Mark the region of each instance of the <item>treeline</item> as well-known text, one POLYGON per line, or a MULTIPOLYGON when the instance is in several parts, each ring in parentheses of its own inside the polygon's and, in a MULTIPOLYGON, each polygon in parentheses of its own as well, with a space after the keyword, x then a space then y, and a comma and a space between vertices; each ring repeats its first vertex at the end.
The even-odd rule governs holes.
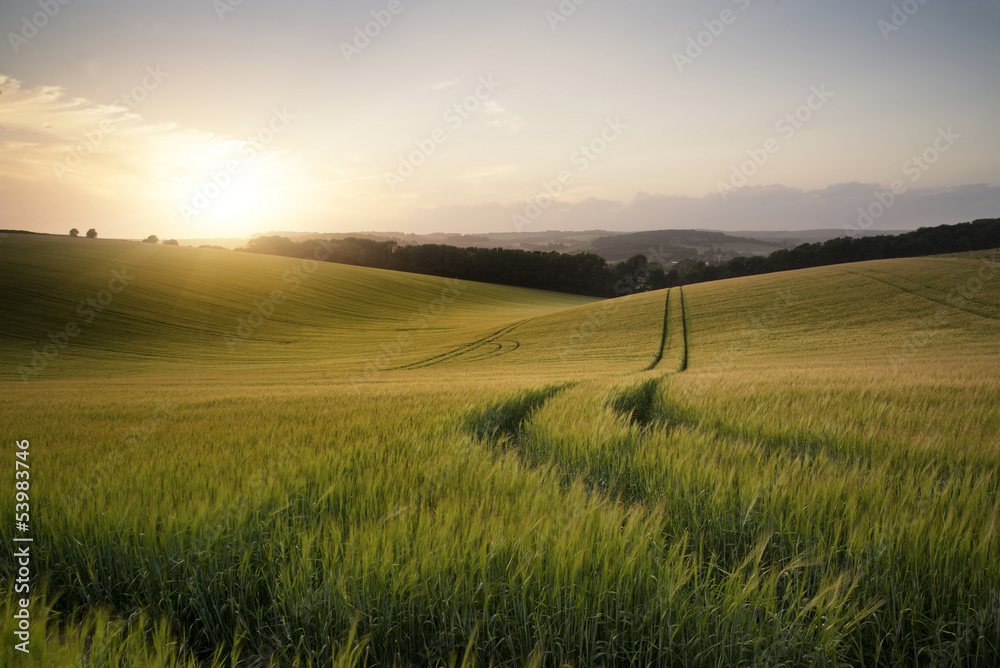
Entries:
POLYGON ((803 244, 791 249, 778 250, 766 256, 740 257, 718 265, 708 265, 700 261, 683 261, 667 272, 667 286, 679 285, 813 267, 870 260, 923 256, 1000 248, 1000 219, 981 219, 973 222, 924 228, 903 234, 859 237, 840 237, 819 243, 803 244))
POLYGON ((437 244, 401 246, 395 242, 356 238, 293 241, 285 237, 271 236, 255 238, 239 251, 318 259, 338 263, 600 297, 614 297, 637 292, 715 280, 851 262, 1000 248, 1000 219, 983 219, 974 222, 925 228, 899 235, 836 238, 822 243, 803 244, 793 249, 781 249, 766 256, 740 257, 715 266, 690 258, 672 266, 655 248, 650 248, 649 255, 637 255, 624 262, 609 264, 600 256, 587 252, 574 254, 495 248, 466 248, 437 244))
POLYGON ((331 240, 308 240, 297 242, 284 237, 270 236, 252 239, 246 247, 236 250, 304 258, 314 258, 332 262, 521 287, 543 289, 575 294, 605 297, 615 296, 616 272, 602 257, 590 253, 571 254, 514 249, 459 247, 437 244, 401 246, 395 242, 355 238, 331 240))

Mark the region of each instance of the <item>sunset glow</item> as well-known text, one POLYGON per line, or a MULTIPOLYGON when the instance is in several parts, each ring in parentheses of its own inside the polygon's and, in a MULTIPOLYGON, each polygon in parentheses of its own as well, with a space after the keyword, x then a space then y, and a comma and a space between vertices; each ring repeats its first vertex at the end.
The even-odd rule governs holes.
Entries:
POLYGON ((244 235, 269 230, 514 231, 526 207, 554 198, 524 229, 639 229, 704 226, 718 229, 839 228, 851 221, 944 131, 960 137, 946 155, 906 184, 908 193, 877 226, 894 229, 993 215, 1000 201, 999 158, 982 147, 1000 144, 994 113, 1000 107, 998 9, 987 3, 928 3, 903 22, 888 3, 786 3, 731 0, 709 7, 702 3, 574 4, 575 11, 529 3, 401 3, 394 14, 378 3, 348 8, 311 2, 290 13, 277 4, 179 3, 153 10, 104 2, 65 6, 41 28, 31 29, 34 4, 19 1, 0 6, 0 21, 10 29, 0 71, 0 190, 10 227, 62 232, 69 215, 79 225, 99 225, 115 237, 244 235), (602 148, 601 132, 610 118, 626 128, 614 143, 602 148), (239 172, 212 198, 216 175, 232 160, 239 172), (564 171, 573 177, 552 196, 546 187, 564 171))

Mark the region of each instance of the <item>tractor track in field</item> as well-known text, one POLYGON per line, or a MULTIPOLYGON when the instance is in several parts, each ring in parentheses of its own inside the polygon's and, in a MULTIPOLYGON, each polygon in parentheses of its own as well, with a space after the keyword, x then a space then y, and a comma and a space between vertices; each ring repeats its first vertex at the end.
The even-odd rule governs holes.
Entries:
MULTIPOLYGON (((947 298, 948 293, 940 289, 911 279, 898 276, 891 276, 890 274, 889 278, 918 286, 928 291, 933 294, 937 294, 947 298)), ((963 297, 964 301, 986 309, 1000 312, 1000 306, 996 305, 971 297, 963 297)), ((884 276, 872 271, 871 276, 885 280, 884 276)))
POLYGON ((846 273, 853 275, 858 276, 887 285, 903 292, 931 302, 937 304, 978 317, 996 322, 1000 320, 1000 318, 981 314, 955 305, 923 294, 869 274, 843 270, 846 273))
POLYGON ((670 326, 670 299, 673 288, 668 289, 665 300, 663 325, 659 350, 653 361, 644 371, 653 371, 661 364, 665 355, 670 349, 670 335, 678 329, 678 323, 681 334, 681 359, 676 372, 680 373, 686 370, 688 365, 688 342, 685 303, 683 289, 677 286, 680 303, 680 322, 670 326))
POLYGON ((504 327, 487 336, 426 359, 393 368, 392 370, 409 370, 424 368, 452 360, 471 353, 481 347, 493 345, 498 348, 480 355, 476 355, 473 359, 481 359, 498 356, 512 352, 520 347, 520 342, 512 339, 508 340, 501 340, 517 328, 533 319, 529 318, 504 327))
POLYGON ((689 347, 688 332, 685 302, 683 288, 679 286, 678 289, 680 298, 682 333, 683 350, 682 357, 678 372, 683 372, 687 370, 689 361, 689 347))
POLYGON ((515 394, 499 398, 467 415, 463 421, 462 429, 497 452, 513 450, 523 457, 523 450, 528 426, 534 417, 552 397, 576 385, 576 383, 563 383, 539 388, 522 390, 515 394))
POLYGON ((470 361, 475 361, 505 355, 515 351, 521 346, 520 342, 512 339, 510 340, 501 340, 489 342, 480 347, 495 346, 495 349, 487 351, 481 354, 477 353, 472 353, 463 359, 470 361))
POLYGON ((645 370, 648 371, 654 370, 661 362, 665 352, 668 340, 670 293, 672 289, 668 288, 666 293, 662 331, 660 347, 656 356, 652 362, 645 370))

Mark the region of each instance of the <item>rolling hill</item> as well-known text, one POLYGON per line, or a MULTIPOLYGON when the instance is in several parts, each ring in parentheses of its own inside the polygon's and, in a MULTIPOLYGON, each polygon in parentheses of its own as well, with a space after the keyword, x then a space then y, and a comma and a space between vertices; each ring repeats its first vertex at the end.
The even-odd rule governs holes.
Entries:
MULTIPOLYGON (((240 646, 245 660, 284 665, 305 657, 345 665, 444 664, 457 655, 508 666, 537 660, 604 665, 994 664, 1000 648, 1000 256, 997 252, 855 263, 712 282, 603 300, 261 255, 111 241, 11 235, 0 244, 1 413, 12 438, 30 440, 37 586, 48 596, 31 613, 53 663, 69 665, 95 652, 206 661, 240 646), (111 629, 102 645, 91 642, 97 629, 111 629)), ((11 583, 12 543, 0 547, 0 574, 11 583)), ((0 515, 12 527, 12 503, 0 515)), ((5 608, 3 633, 14 632, 5 608)))

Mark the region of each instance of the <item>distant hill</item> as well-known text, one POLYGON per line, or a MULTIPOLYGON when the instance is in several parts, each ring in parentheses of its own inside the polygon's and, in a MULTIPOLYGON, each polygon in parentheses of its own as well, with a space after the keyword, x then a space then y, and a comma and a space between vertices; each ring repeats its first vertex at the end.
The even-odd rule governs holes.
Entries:
POLYGON ((617 234, 596 239, 591 244, 594 252, 612 262, 625 260, 637 254, 666 256, 673 262, 698 257, 721 261, 740 255, 751 255, 766 254, 785 247, 782 243, 704 230, 659 230, 653 231, 617 234))
POLYGON ((395 232, 374 232, 368 231, 337 233, 272 231, 254 235, 250 238, 266 236, 281 236, 296 241, 321 238, 331 240, 338 240, 350 237, 369 239, 377 241, 394 241, 400 245, 444 244, 458 247, 497 248, 549 251, 572 253, 586 251, 594 252, 591 246, 592 240, 616 233, 604 230, 592 230, 590 231, 578 231, 508 232, 473 234, 439 233, 422 234, 395 232))
POLYGON ((446 233, 418 234, 394 232, 359 232, 335 233, 272 231, 251 236, 255 238, 266 236, 280 236, 296 241, 319 238, 337 240, 352 237, 395 242, 400 245, 442 244, 465 248, 499 248, 572 253, 589 252, 599 255, 609 262, 619 262, 639 254, 649 254, 652 247, 657 256, 666 257, 675 262, 690 258, 717 260, 715 254, 724 254, 723 260, 736 256, 764 254, 802 242, 790 244, 780 240, 763 240, 749 236, 703 230, 665 230, 641 232, 616 232, 604 230, 577 231, 504 232, 500 233, 465 234, 446 233))
MULTIPOLYGON (((836 238, 845 236, 845 230, 838 228, 825 228, 797 231, 747 231, 725 232, 727 234, 735 234, 765 241, 780 243, 790 248, 805 243, 821 243, 836 238)), ((913 230, 877 230, 872 229, 856 232, 855 236, 897 235, 906 233, 913 230)))
POLYGON ((218 246, 232 250, 245 244, 248 239, 242 238, 203 238, 199 239, 177 239, 180 246, 218 246))

